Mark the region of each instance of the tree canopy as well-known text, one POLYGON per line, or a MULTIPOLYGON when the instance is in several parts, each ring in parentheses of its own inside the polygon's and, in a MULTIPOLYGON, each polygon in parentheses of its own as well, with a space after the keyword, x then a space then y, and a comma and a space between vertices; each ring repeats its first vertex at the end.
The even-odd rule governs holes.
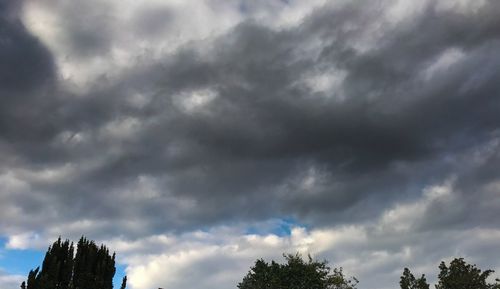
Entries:
POLYGON ((419 278, 415 278, 408 268, 404 268, 403 274, 401 277, 400 281, 400 285, 401 289, 429 289, 429 284, 428 284, 424 274, 419 278))
POLYGON ((289 254, 284 256, 286 260, 286 264, 280 264, 274 261, 268 263, 261 259, 257 260, 248 273, 238 285, 238 289, 355 289, 358 281, 355 277, 349 278, 345 277, 341 268, 336 268, 332 271, 328 265, 327 261, 319 261, 313 260, 310 256, 306 262, 299 254, 293 255, 289 254))
POLYGON ((436 289, 468 289, 472 288, 477 289, 500 289, 500 284, 498 278, 495 283, 489 283, 486 279, 495 271, 491 270, 482 271, 474 265, 466 263, 463 258, 456 258, 450 262, 449 267, 443 261, 439 266, 440 272, 438 276, 438 284, 436 285, 436 289))
MULTIPOLYGON (((488 279, 494 271, 490 270, 482 271, 475 265, 469 264, 462 258, 456 258, 451 261, 448 267, 445 262, 441 262, 439 266, 440 271, 438 277, 438 282, 435 286, 436 289, 500 289, 500 280, 496 279, 496 283, 489 283, 488 279)), ((404 268, 403 274, 400 280, 400 285, 401 289, 429 289, 429 285, 426 280, 424 274, 419 278, 415 278, 408 268, 404 268)))
MULTIPOLYGON (((113 278, 116 272, 115 263, 115 253, 111 255, 107 247, 103 245, 97 246, 94 242, 83 237, 77 242, 76 254, 74 254, 74 244, 68 240, 62 241, 60 238, 49 247, 45 255, 42 266, 30 271, 28 275, 27 283, 23 282, 21 289, 113 289, 113 278)), ((122 283, 122 289, 125 289, 126 283, 126 276, 122 283)))

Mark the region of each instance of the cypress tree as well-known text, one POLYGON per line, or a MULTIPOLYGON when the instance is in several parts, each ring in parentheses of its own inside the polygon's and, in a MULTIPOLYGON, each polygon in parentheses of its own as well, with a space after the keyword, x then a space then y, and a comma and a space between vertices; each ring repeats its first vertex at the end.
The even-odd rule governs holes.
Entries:
POLYGON ((63 242, 60 238, 49 247, 42 263, 42 269, 37 268, 29 272, 27 282, 21 285, 22 289, 113 289, 113 285, 112 280, 116 272, 115 263, 115 252, 111 256, 108 248, 102 244, 99 248, 94 241, 89 240, 82 236, 77 244, 76 254, 74 254, 74 245, 68 240, 63 242))
POLYGON ((127 278, 125 275, 122 280, 122 283, 120 289, 124 289, 126 288, 127 278))
POLYGON ((38 273, 39 271, 39 267, 38 267, 34 270, 30 270, 27 281, 27 289, 37 289, 39 288, 37 280, 38 273))
POLYGON ((39 283, 40 289, 53 289, 51 288, 65 289, 69 288, 72 275, 73 251, 73 245, 67 240, 63 242, 59 236, 57 241, 49 248, 45 256, 39 277, 39 283))

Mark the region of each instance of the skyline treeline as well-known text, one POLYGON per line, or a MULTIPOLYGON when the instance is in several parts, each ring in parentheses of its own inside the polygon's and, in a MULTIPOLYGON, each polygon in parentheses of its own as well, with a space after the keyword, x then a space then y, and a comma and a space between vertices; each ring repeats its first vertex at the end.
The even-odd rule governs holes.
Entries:
MULTIPOLYGON (((21 289, 113 289, 113 278, 116 272, 115 261, 116 253, 111 253, 104 244, 97 246, 95 242, 82 236, 78 242, 75 250, 73 243, 68 240, 62 241, 60 236, 48 249, 41 266, 30 271, 26 281, 21 283, 21 289)), ((348 277, 344 275, 342 267, 333 269, 328 266, 328 261, 316 261, 309 255, 305 261, 300 254, 284 254, 285 263, 281 264, 272 260, 270 263, 258 258, 249 271, 237 285, 237 289, 356 289, 360 281, 355 277, 348 277)), ((469 264, 462 258, 455 258, 447 265, 443 260, 439 266, 438 281, 434 289, 500 289, 500 280, 496 279, 492 284, 488 281, 494 271, 490 269, 483 271, 474 264, 469 264)), ((417 278, 408 268, 404 268, 399 283, 400 289, 431 289, 424 274, 417 278)), ((126 289, 127 277, 122 278, 120 289, 126 289)))

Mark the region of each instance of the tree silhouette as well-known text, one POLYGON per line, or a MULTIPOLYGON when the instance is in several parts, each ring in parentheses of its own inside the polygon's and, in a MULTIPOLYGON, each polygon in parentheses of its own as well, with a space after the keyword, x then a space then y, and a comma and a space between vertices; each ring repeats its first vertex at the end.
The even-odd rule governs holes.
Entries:
POLYGON ((125 275, 122 280, 122 283, 120 289, 124 289, 126 288, 127 278, 125 275))
MULTIPOLYGON (((98 247, 94 241, 88 240, 82 236, 77 245, 76 256, 74 253, 74 246, 69 240, 63 241, 59 238, 48 248, 40 271, 40 267, 30 271, 28 275, 27 282, 21 285, 21 289, 112 289, 113 285, 112 280, 116 271, 115 264, 115 254, 110 255, 108 248, 103 245, 98 247)), ((126 278, 125 276, 121 289, 125 289, 126 283, 126 278)))
POLYGON ((429 289, 429 285, 426 280, 425 275, 422 275, 419 279, 415 278, 408 268, 404 268, 403 274, 401 277, 400 281, 400 285, 401 289, 429 289))
POLYGON ((463 258, 457 258, 450 262, 449 268, 443 261, 439 266, 440 272, 438 276, 438 284, 436 285, 436 289, 468 289, 472 288, 477 289, 500 289, 499 279, 496 283, 488 283, 487 278, 495 271, 491 270, 482 271, 474 265, 466 263, 463 258))
POLYGON ((238 285, 238 289, 334 289, 355 289, 358 282, 356 278, 346 278, 343 273, 342 268, 335 268, 332 273, 326 261, 315 261, 309 256, 308 261, 304 261, 299 254, 293 255, 284 255, 287 264, 279 264, 273 261, 270 264, 261 259, 257 260, 254 265, 248 273, 238 285))

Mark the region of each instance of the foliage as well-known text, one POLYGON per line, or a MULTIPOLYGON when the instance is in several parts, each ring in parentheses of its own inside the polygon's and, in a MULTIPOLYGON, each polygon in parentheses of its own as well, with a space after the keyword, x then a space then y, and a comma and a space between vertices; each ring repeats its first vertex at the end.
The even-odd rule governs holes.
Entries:
POLYGON ((404 268, 403 274, 401 277, 400 281, 400 285, 401 289, 429 289, 429 285, 427 282, 424 273, 419 279, 415 278, 408 268, 404 268))
MULTIPOLYGON (((115 265, 115 254, 110 255, 108 248, 103 245, 98 247, 94 242, 82 237, 77 244, 76 256, 74 253, 74 246, 69 240, 63 241, 60 238, 49 247, 44 258, 41 269, 39 267, 29 272, 27 282, 21 285, 21 289, 113 289, 112 280, 116 270, 115 265)), ((126 278, 124 278, 121 289, 125 289, 126 282, 126 278)))
POLYGON ((238 285, 238 289, 355 289, 358 282, 356 278, 346 278, 343 273, 342 268, 335 268, 332 273, 326 261, 319 262, 314 260, 309 256, 308 261, 303 260, 299 254, 293 255, 284 255, 287 264, 279 264, 274 261, 268 263, 261 259, 257 260, 254 265, 248 273, 238 285))
POLYGON ((487 278, 495 271, 491 270, 482 271, 474 265, 466 263, 463 258, 457 258, 450 262, 449 268, 443 261, 439 266, 440 272, 438 276, 438 284, 436 285, 436 289, 467 289, 471 288, 478 289, 500 289, 499 279, 496 283, 488 283, 487 278))

